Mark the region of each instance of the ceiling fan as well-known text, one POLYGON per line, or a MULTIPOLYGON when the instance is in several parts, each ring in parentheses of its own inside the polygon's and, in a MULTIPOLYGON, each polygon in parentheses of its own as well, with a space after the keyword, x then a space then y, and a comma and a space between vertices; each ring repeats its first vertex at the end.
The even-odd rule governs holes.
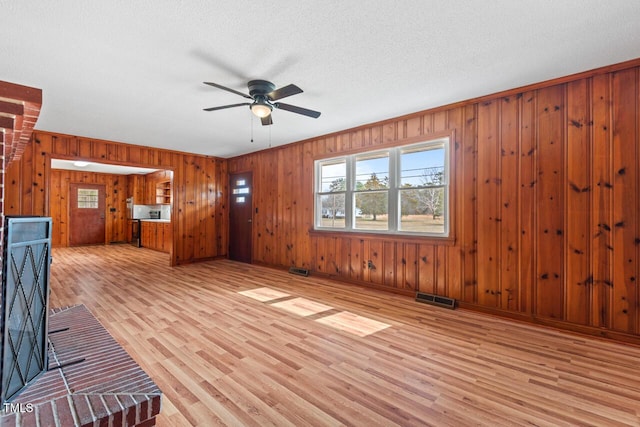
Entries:
POLYGON ((273 124, 271 113, 274 108, 288 111, 314 118, 319 118, 320 112, 276 101, 286 97, 304 92, 300 88, 292 84, 276 89, 274 84, 265 80, 252 80, 248 82, 249 95, 243 93, 227 87, 211 82, 202 82, 206 84, 239 95, 253 101, 216 107, 206 108, 203 111, 212 111, 243 106, 249 106, 253 114, 261 119, 262 125, 269 125, 273 124))

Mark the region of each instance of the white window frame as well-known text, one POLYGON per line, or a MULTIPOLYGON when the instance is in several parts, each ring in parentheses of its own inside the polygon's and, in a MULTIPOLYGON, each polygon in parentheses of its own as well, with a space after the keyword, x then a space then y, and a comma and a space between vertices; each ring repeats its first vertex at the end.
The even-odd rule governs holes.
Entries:
POLYGON ((436 238, 448 238, 450 234, 450 145, 451 137, 447 136, 431 140, 414 143, 383 149, 378 149, 329 158, 319 159, 314 162, 314 230, 326 231, 383 234, 396 234, 431 237, 436 238), (442 233, 399 230, 401 219, 400 195, 401 189, 401 155, 407 152, 427 150, 438 148, 444 148, 443 183, 439 186, 444 189, 443 212, 444 228, 442 233), (389 157, 388 218, 388 230, 380 230, 355 228, 355 195, 362 192, 356 190, 356 160, 379 157, 385 155, 389 157), (322 196, 344 194, 345 200, 345 227, 330 227, 322 226, 322 196), (346 190, 339 192, 322 192, 321 171, 323 165, 342 163, 346 164, 346 190))

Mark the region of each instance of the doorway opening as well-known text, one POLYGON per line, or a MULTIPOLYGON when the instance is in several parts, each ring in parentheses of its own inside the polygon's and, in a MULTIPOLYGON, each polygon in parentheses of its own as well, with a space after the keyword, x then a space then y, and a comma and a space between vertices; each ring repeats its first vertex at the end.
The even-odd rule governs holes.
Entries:
POLYGON ((173 246, 173 215, 174 197, 173 170, 91 162, 80 162, 64 159, 50 158, 50 167, 47 171, 49 186, 47 213, 53 219, 52 248, 69 246, 119 244, 133 244, 137 239, 136 247, 144 247, 166 253, 170 264, 174 263, 173 246), (144 221, 147 241, 142 241, 144 221), (92 214, 94 218, 86 218, 92 214))

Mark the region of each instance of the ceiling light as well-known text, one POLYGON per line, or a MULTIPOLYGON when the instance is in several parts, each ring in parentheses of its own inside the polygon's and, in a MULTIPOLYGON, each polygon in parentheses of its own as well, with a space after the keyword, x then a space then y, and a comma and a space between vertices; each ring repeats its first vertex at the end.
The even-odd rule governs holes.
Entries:
POLYGON ((256 102, 251 105, 251 110, 254 115, 260 118, 263 118, 268 116, 271 114, 272 108, 270 105, 263 103, 256 102))
POLYGON ((74 166, 79 167, 85 167, 89 165, 89 162, 81 161, 75 161, 73 164, 74 166))

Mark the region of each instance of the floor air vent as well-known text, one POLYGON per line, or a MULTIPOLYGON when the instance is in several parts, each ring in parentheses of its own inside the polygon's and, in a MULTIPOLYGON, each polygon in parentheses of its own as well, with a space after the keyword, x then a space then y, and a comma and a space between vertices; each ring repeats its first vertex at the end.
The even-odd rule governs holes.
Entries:
POLYGON ((290 267, 289 272, 293 274, 299 275, 307 277, 309 274, 309 270, 301 268, 294 267, 290 267))
POLYGON ((418 292, 416 295, 416 301, 438 306, 451 309, 455 309, 455 299, 444 297, 418 292))

